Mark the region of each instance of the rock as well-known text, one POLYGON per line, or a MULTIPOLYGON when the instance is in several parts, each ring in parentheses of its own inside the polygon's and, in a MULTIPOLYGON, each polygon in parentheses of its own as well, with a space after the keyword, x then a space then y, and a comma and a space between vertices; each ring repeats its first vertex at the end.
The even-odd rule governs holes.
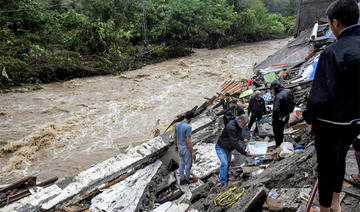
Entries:
POLYGON ((262 136, 273 136, 273 130, 271 122, 271 118, 270 121, 268 121, 260 122, 256 123, 258 127, 259 135, 262 136))
POLYGON ((199 143, 194 146, 194 147, 197 151, 197 158, 195 163, 193 164, 192 169, 192 173, 196 175, 197 177, 201 179, 206 177, 216 172, 220 165, 220 161, 218 159, 215 149, 215 144, 211 143, 199 143))
POLYGON ((177 202, 182 203, 186 201, 189 202, 191 202, 193 198, 195 192, 201 191, 206 192, 201 189, 205 185, 203 181, 199 180, 195 183, 189 184, 188 185, 184 185, 180 186, 180 188, 184 193, 184 195, 181 200, 180 198, 177 202))
POLYGON ((186 212, 189 207, 189 205, 184 203, 179 204, 179 205, 175 203, 176 204, 174 204, 165 212, 186 212))
POLYGON ((264 184, 268 188, 287 188, 296 187, 300 188, 306 186, 314 184, 316 180, 316 176, 314 170, 316 166, 316 159, 315 148, 312 146, 304 150, 300 151, 293 155, 278 162, 272 167, 267 168, 264 172, 259 175, 249 178, 249 181, 244 182, 245 186, 257 185, 264 184), (304 172, 311 173, 309 177, 305 177, 304 172), (312 172, 309 170, 313 170, 312 172))
POLYGON ((170 208, 174 203, 172 202, 167 202, 163 204, 153 210, 153 212, 166 212, 166 210, 170 208))
POLYGON ((181 212, 192 211, 196 212, 193 210, 188 210, 189 206, 189 204, 182 203, 180 204, 175 203, 171 202, 166 202, 157 208, 152 211, 155 212, 181 212))

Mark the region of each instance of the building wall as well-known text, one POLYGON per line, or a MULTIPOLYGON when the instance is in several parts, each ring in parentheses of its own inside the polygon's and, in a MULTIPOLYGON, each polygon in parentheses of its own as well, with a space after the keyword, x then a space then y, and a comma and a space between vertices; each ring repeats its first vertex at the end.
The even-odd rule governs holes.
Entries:
POLYGON ((307 29, 312 28, 317 18, 326 18, 326 13, 327 7, 335 0, 299 0, 300 2, 298 10, 297 28, 297 32, 299 33, 304 30, 307 29))

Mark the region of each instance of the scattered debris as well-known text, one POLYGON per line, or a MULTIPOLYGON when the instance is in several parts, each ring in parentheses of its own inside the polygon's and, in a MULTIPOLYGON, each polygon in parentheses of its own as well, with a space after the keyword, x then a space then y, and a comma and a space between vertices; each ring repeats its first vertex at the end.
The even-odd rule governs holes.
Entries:
MULTIPOLYGON (((210 211, 214 212, 229 211, 305 211, 307 202, 309 211, 319 211, 315 196, 316 186, 312 186, 316 181, 316 157, 313 136, 309 127, 303 120, 301 111, 305 108, 320 53, 331 41, 324 36, 328 26, 316 23, 313 29, 308 31, 275 54, 254 68, 256 73, 260 73, 263 80, 256 81, 235 79, 225 81, 220 88, 220 93, 191 110, 196 116, 192 122, 193 134, 192 141, 198 157, 193 165, 192 173, 199 181, 189 185, 180 185, 176 168, 177 155, 172 148, 172 136, 175 124, 183 119, 185 113, 179 114, 161 136, 158 119, 154 133, 154 138, 90 168, 73 177, 62 179, 47 187, 37 190, 33 177, 18 183, 18 185, 9 185, 0 189, 1 203, 5 211, 19 211, 60 210, 68 212, 81 211, 151 211, 159 212, 186 211, 210 211), (224 126, 221 117, 216 118, 207 109, 214 105, 215 100, 222 98, 228 92, 241 106, 246 107, 253 91, 260 91, 267 102, 267 114, 256 123, 260 134, 250 139, 248 149, 255 154, 253 158, 246 158, 236 155, 229 173, 229 185, 222 187, 216 186, 219 181, 217 177, 219 164, 214 146, 224 126), (285 133, 284 142, 276 150, 273 137, 272 120, 272 96, 269 90, 269 84, 278 78, 286 88, 292 89, 297 106, 291 114, 285 133), (15 186, 21 188, 14 194, 5 193, 15 186), (9 197, 16 202, 9 204, 9 197), (3 192, 7 195, 4 199, 3 192)), ((360 190, 352 186, 347 186, 342 195, 343 203, 353 209, 360 208, 360 190)), ((55 131, 41 136, 34 137, 31 153, 59 136, 55 131)), ((178 65, 184 67, 172 73, 183 78, 190 77, 187 68, 188 64, 181 62, 178 65)), ((14 142, 13 146, 6 145, 0 149, 3 153, 21 150, 23 146, 14 142)), ((138 80, 149 75, 130 77, 123 75, 119 78, 138 80)), ((134 108, 134 110, 143 110, 148 108, 134 108)), ((50 185, 56 181, 48 181, 50 185)), ((29 157, 25 151, 24 157, 29 157)), ((74 80, 71 84, 76 85, 74 80)))
POLYGON ((31 177, 27 177, 12 184, 4 186, 5 187, 0 188, 0 207, 2 207, 30 195, 40 189, 39 188, 39 186, 43 188, 47 186, 56 182, 57 178, 50 179, 46 181, 39 183, 36 182, 37 178, 38 177, 32 176, 31 177))
POLYGON ((100 194, 94 197, 91 202, 90 210, 95 212, 98 211, 100 212, 105 211, 136 211, 140 199, 143 195, 143 193, 148 184, 152 179, 159 169, 162 163, 161 161, 157 160, 156 162, 138 171, 134 174, 122 181, 106 189, 100 194))

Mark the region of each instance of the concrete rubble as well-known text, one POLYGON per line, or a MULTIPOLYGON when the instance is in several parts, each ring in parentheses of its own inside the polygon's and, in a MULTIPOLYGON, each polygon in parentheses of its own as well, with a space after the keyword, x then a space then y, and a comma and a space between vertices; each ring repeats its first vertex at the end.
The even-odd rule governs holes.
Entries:
MULTIPOLYGON (((266 95, 273 78, 281 80, 284 86, 292 90, 294 94, 297 107, 291 115, 291 119, 286 129, 284 141, 290 145, 292 153, 282 158, 279 150, 274 149, 273 144, 271 120, 271 100, 267 106, 267 115, 258 124, 261 138, 251 138, 254 145, 260 147, 264 152, 251 158, 246 158, 234 156, 230 173, 230 185, 226 187, 215 186, 218 182, 219 161, 214 147, 223 128, 222 117, 216 117, 213 111, 209 110, 215 103, 216 97, 209 99, 199 107, 195 107, 191 110, 198 115, 191 123, 193 130, 192 142, 197 153, 197 158, 193 165, 192 172, 198 179, 196 183, 188 185, 179 185, 177 169, 178 156, 172 147, 174 124, 182 119, 183 114, 179 115, 170 125, 164 134, 138 146, 129 149, 121 154, 96 165, 84 171, 73 177, 59 180, 55 184, 33 191, 31 195, 23 198, 0 209, 2 211, 75 211, 70 208, 83 208, 77 211, 152 211, 159 212, 234 211, 253 212, 268 211, 303 211, 310 192, 317 178, 316 169, 316 157, 313 134, 301 117, 301 110, 305 108, 307 96, 310 90, 315 70, 314 66, 321 51, 332 41, 326 38, 321 34, 326 27, 321 23, 317 27, 316 39, 311 39, 312 30, 305 32, 298 38, 258 65, 254 70, 268 77, 257 87, 252 86, 251 91, 243 83, 232 80, 225 82, 221 89, 225 92, 229 85, 234 98, 238 99, 241 105, 246 106, 253 91, 257 90, 266 95), (241 195, 234 201, 229 201, 237 195, 241 195)), ((343 201, 342 206, 344 211, 360 211, 360 190, 348 184, 344 184, 343 201)), ((354 156, 350 152, 348 160, 355 161, 354 156)), ((314 208, 318 207, 314 201, 314 208)))
MULTIPOLYGON (((94 166, 80 173, 74 177, 62 180, 54 184, 16 202, 6 206, 1 210, 8 211, 27 211, 48 210, 58 208, 81 200, 83 194, 91 192, 97 189, 101 185, 114 179, 126 173, 131 170, 148 164, 162 156, 168 149, 172 142, 171 135, 166 134, 155 138, 139 146, 130 149, 127 153, 116 156, 94 166)), ((214 121, 212 117, 201 117, 196 120, 194 120, 193 127, 194 132, 199 131, 214 121)))
POLYGON ((156 162, 143 168, 121 182, 112 186, 93 198, 91 201, 90 211, 91 210, 95 212, 110 211, 136 211, 139 200, 142 196, 144 191, 148 184, 152 179, 155 174, 156 174, 162 163, 161 161, 157 160, 156 162))

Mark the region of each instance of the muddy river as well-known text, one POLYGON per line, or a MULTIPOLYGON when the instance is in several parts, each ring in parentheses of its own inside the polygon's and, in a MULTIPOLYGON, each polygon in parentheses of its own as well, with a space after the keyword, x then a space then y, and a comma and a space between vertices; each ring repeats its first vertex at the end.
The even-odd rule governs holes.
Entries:
POLYGON ((248 78, 251 74, 252 65, 256 62, 260 62, 287 43, 289 39, 282 39, 248 44, 242 44, 219 50, 194 49, 195 53, 190 56, 171 60, 153 65, 149 65, 137 70, 125 73, 119 76, 104 76, 74 80, 43 85, 43 89, 34 92, 0 94, 0 184, 10 183, 25 176, 34 175, 43 180, 56 176, 61 177, 73 175, 95 164, 120 153, 122 149, 134 144, 145 141, 153 137, 156 123, 160 119, 159 129, 163 132, 176 115, 188 110, 204 102, 204 97, 211 97, 219 90, 219 86, 226 80, 248 78))

